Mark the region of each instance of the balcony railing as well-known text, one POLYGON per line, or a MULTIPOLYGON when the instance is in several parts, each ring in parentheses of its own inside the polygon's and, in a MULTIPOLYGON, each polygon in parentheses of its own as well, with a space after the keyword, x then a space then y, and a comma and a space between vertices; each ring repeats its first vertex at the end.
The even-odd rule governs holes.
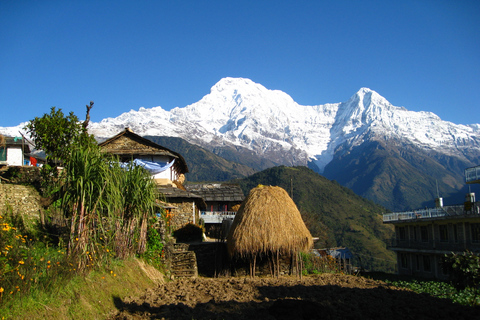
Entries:
POLYGON ((383 222, 389 222, 405 220, 410 220, 430 218, 452 217, 457 216, 461 216, 467 214, 474 214, 478 215, 479 211, 479 207, 478 204, 474 204, 471 211, 465 211, 465 207, 462 205, 451 206, 447 206, 435 208, 431 208, 416 210, 401 212, 391 213, 387 214, 383 214, 383 222))
POLYGON ((477 167, 473 167, 465 169, 465 179, 467 184, 470 183, 476 183, 480 182, 480 166, 475 166, 477 167))
POLYGON ((236 212, 232 211, 201 211, 201 220, 202 218, 205 223, 219 223, 221 224, 223 220, 228 219, 234 219, 235 217, 236 212))

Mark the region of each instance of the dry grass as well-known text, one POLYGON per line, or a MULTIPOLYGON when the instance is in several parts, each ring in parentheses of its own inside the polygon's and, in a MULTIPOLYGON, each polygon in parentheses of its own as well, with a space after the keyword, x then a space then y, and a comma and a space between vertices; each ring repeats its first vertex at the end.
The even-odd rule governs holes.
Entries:
POLYGON ((277 252, 281 254, 290 254, 310 249, 313 244, 312 236, 305 225, 300 213, 295 204, 284 189, 274 186, 258 186, 252 190, 241 206, 236 216, 227 239, 228 249, 230 254, 242 257, 265 254, 269 252, 277 252))

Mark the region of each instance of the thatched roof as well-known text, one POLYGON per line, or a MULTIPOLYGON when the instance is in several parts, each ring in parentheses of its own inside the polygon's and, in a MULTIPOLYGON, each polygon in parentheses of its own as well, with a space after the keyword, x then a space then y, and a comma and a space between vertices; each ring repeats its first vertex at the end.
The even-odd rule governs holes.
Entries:
POLYGON ((230 255, 236 255, 244 257, 254 254, 260 254, 278 251, 283 254, 289 254, 293 252, 305 251, 311 248, 313 244, 312 237, 301 217, 301 215, 295 204, 284 189, 280 187, 270 186, 258 186, 250 191, 249 195, 242 204, 234 220, 227 239, 227 244, 230 255))

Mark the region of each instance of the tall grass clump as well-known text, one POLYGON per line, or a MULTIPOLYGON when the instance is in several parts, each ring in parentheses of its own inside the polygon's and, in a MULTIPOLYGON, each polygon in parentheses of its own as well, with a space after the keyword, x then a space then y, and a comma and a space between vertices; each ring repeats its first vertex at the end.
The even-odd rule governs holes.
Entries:
POLYGON ((70 224, 70 230, 68 246, 68 254, 76 261, 78 270, 84 270, 96 264, 100 264, 109 256, 111 249, 117 258, 123 259, 135 254, 145 252, 146 246, 148 220, 154 217, 154 204, 157 196, 155 185, 145 169, 130 163, 124 167, 115 159, 104 155, 97 146, 90 146, 86 148, 77 148, 73 150, 69 163, 65 167, 65 182, 63 186, 62 209, 70 224))

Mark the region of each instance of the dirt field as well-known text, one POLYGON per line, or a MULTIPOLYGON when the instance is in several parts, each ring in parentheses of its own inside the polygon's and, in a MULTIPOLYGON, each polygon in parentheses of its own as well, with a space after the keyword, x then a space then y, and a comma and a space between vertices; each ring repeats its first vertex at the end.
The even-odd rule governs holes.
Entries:
POLYGON ((115 303, 118 310, 110 319, 276 319, 440 319, 480 319, 480 308, 466 307, 454 304, 448 300, 436 298, 423 294, 416 294, 407 290, 390 287, 382 282, 354 276, 326 274, 305 277, 301 280, 294 277, 274 278, 210 278, 180 279, 160 285, 147 291, 141 297, 133 297, 122 300, 116 298, 115 303))

